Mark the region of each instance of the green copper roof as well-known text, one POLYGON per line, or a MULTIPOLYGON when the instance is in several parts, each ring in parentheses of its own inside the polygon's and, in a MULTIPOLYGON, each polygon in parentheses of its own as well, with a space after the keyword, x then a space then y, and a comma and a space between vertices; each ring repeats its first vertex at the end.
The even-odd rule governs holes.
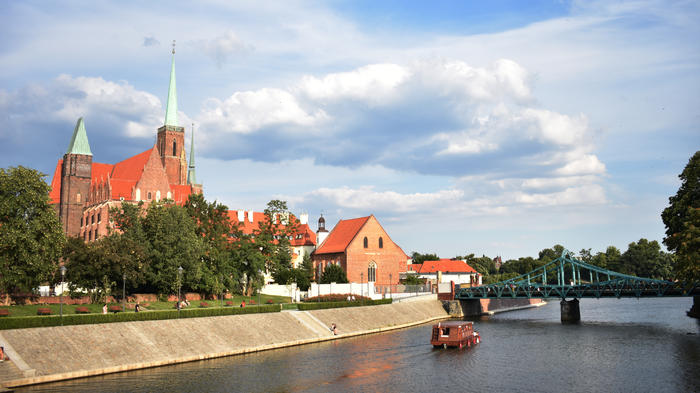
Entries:
POLYGON ((187 183, 191 185, 197 184, 196 179, 195 170, 194 137, 194 123, 192 128, 191 143, 190 150, 189 167, 187 177, 187 183))
POLYGON ((67 154, 75 154, 88 155, 92 156, 84 124, 83 118, 81 116, 78 120, 73 133, 67 152, 67 154))
POLYGON ((167 103, 166 104, 166 108, 165 125, 178 126, 177 111, 178 113, 177 102, 176 83, 175 72, 174 53, 173 49, 173 54, 171 67, 170 80, 167 103))

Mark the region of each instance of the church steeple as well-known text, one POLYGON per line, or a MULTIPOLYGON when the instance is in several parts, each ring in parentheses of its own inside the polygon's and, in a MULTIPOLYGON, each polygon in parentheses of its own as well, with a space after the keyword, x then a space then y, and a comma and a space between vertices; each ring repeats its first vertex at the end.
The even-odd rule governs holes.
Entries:
POLYGON ((174 57, 175 51, 175 41, 173 41, 170 81, 166 106, 166 113, 164 125, 158 129, 157 140, 157 147, 170 184, 181 185, 187 184, 187 169, 186 155, 184 147, 184 127, 178 126, 177 111, 177 100, 174 57))
POLYGON ((71 154, 92 155, 88 141, 83 119, 81 116, 78 120, 76 125, 70 142, 67 150, 66 154, 71 154))
POLYGON ((166 106, 166 112, 164 125, 168 126, 178 126, 178 121, 177 114, 178 110, 177 105, 176 79, 175 74, 175 65, 174 61, 175 47, 175 40, 173 40, 172 58, 171 65, 170 79, 168 92, 168 96, 166 106))
POLYGON ((194 122, 192 125, 191 137, 190 154, 188 171, 187 176, 187 184, 192 185, 197 184, 195 172, 195 165, 194 142, 194 122))

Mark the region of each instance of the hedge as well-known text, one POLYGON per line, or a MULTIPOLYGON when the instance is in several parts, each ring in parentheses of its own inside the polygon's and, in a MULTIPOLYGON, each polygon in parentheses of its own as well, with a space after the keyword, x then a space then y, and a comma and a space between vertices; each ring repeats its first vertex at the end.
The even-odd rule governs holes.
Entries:
MULTIPOLYGON (((174 319, 178 318, 178 310, 160 310, 158 311, 144 311, 136 313, 94 314, 76 314, 64 315, 61 322, 61 317, 56 315, 37 317, 5 317, 0 320, 0 330, 41 327, 47 327, 65 325, 97 324, 102 323, 174 319)), ((179 318, 189 318, 230 315, 259 313, 280 312, 280 305, 273 305, 271 306, 265 306, 238 308, 204 308, 182 309, 179 314, 179 318)))
POLYGON ((334 308, 368 306, 386 304, 391 304, 393 299, 389 298, 389 299, 372 300, 364 301, 342 301, 338 302, 300 303, 297 304, 299 310, 303 311, 312 310, 334 308))

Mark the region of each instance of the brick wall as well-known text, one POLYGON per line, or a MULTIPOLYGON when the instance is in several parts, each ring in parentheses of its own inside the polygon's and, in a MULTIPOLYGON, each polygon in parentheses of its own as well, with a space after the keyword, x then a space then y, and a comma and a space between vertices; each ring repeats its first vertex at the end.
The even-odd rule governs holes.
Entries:
POLYGON ((407 271, 407 257, 400 247, 394 243, 375 217, 371 216, 346 249, 346 263, 344 267, 347 273, 350 282, 368 281, 368 270, 370 263, 374 262, 376 266, 376 285, 399 284, 399 273, 407 271), (367 237, 367 248, 364 247, 364 237, 367 237), (383 247, 379 248, 379 240, 381 236, 383 247))

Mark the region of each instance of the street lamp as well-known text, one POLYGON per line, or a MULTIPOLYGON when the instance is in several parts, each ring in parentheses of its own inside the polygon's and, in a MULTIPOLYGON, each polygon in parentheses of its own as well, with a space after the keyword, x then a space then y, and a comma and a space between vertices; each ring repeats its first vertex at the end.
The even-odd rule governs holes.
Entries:
POLYGON ((123 273, 123 312, 125 312, 125 285, 126 275, 127 274, 123 273))
POLYGON ((181 305, 180 304, 180 298, 181 278, 183 270, 184 269, 180 266, 178 269, 178 292, 177 303, 178 317, 179 319, 181 305))
POLYGON ((362 271, 361 276, 361 296, 364 296, 364 274, 362 271))
POLYGON ((61 274, 61 278, 62 276, 61 283, 60 304, 60 309, 61 325, 63 325, 63 311, 62 313, 63 307, 63 300, 62 302, 64 288, 65 276, 65 274, 67 269, 64 265, 60 267, 61 274))
POLYGON ((390 273, 389 276, 390 280, 389 281, 390 297, 391 298, 393 297, 393 293, 392 286, 393 283, 392 278, 392 273, 390 273))

